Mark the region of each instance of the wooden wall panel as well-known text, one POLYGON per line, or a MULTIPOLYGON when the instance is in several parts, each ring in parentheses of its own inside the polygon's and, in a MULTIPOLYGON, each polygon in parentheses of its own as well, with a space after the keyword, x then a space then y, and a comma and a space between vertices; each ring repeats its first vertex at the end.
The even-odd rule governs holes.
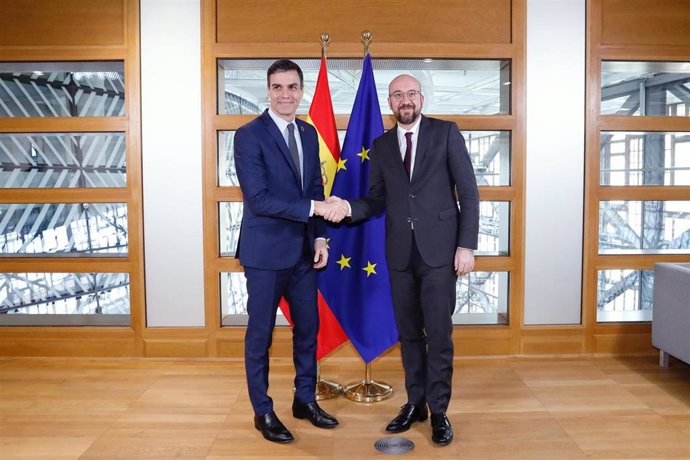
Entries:
POLYGON ((604 354, 653 354, 658 351, 652 346, 651 333, 622 333, 602 334, 594 334, 594 352, 604 354))
POLYGON ((84 357, 128 357, 135 356, 135 344, 132 330, 128 328, 110 327, 11 327, 2 327, 0 335, 0 356, 29 356, 52 357, 61 356, 84 357))
POLYGON ((581 337, 565 336, 558 335, 557 331, 552 336, 544 337, 522 337, 520 355, 579 355, 585 353, 585 342, 584 333, 581 337))
POLYGON ((207 351, 208 341, 205 339, 178 339, 180 340, 171 339, 167 340, 149 339, 144 338, 144 356, 151 358, 204 358, 208 356, 208 349, 207 351))
POLYGON ((690 0, 602 0, 601 9, 601 43, 607 45, 690 45, 690 0))
POLYGON ((217 0, 217 43, 228 43, 312 42, 322 33, 328 30, 334 42, 359 42, 361 31, 370 30, 377 42, 410 43, 511 43, 511 0, 486 0, 479 2, 468 0, 434 0, 426 2, 412 2, 400 0, 391 0, 384 2, 372 2, 364 0, 346 0, 335 2, 328 0, 315 0, 309 3, 309 18, 305 18, 305 8, 274 0, 217 0))
POLYGON ((125 0, 92 0, 76 2, 67 0, 2 0, 0 35, 0 46, 45 46, 68 45, 125 45, 125 0))
MULTIPOLYGON (((0 132, 86 132, 117 131, 125 133, 127 158, 127 186, 123 188, 25 189, 3 189, 0 199, 3 203, 24 202, 47 203, 62 199, 66 202, 126 202, 128 207, 128 230, 129 252, 128 257, 11 257, 0 260, 0 272, 74 272, 93 271, 130 273, 131 327, 8 326, 0 328, 0 356, 97 356, 122 357, 143 356, 146 348, 141 333, 145 328, 145 311, 143 249, 143 213, 141 203, 141 150, 139 42, 139 0, 93 0, 83 1, 49 0, 0 0, 0 61, 74 61, 113 60, 124 61, 125 75, 125 114, 121 117, 0 118, 0 132)), ((179 334, 179 338, 158 346, 158 342, 151 346, 154 354, 190 354, 179 342, 191 342, 198 349, 203 347, 186 334, 179 334)))

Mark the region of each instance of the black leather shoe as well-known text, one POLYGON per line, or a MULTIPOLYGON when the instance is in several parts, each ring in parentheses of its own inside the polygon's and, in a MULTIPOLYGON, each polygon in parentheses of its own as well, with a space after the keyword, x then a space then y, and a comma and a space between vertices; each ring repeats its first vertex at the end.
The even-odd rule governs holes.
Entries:
POLYGON ((320 408, 316 402, 306 403, 300 403, 294 400, 292 408, 294 417, 300 419, 307 419, 315 426, 319 428, 335 428, 339 423, 337 419, 320 408))
POLYGON ((453 439, 453 432, 452 427, 445 413, 433 414, 431 414, 432 440, 435 444, 445 445, 450 444, 453 439))
POLYGON ((276 414, 273 411, 266 414, 260 415, 255 415, 254 419, 254 423, 257 430, 261 431, 264 438, 270 441, 284 444, 292 442, 294 439, 292 435, 278 418, 276 414))
POLYGON ((398 433, 403 432, 408 430, 414 422, 420 421, 425 421, 428 417, 426 405, 418 405, 407 403, 402 406, 400 412, 385 428, 387 432, 398 433))

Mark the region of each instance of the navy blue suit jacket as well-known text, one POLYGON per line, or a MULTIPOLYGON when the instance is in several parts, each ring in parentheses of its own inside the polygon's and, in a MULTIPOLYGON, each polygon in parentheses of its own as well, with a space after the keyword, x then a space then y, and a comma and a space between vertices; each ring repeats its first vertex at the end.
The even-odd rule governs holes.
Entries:
POLYGON ((296 119, 303 149, 303 188, 299 184, 297 171, 283 135, 266 110, 260 116, 237 130, 234 139, 234 155, 237 173, 244 200, 243 215, 237 253, 242 266, 273 270, 285 269, 296 265, 307 243, 313 255, 315 237, 325 237, 326 229, 323 219, 309 216, 311 200, 324 200, 324 194, 318 148, 318 137, 315 129, 304 121, 296 119))

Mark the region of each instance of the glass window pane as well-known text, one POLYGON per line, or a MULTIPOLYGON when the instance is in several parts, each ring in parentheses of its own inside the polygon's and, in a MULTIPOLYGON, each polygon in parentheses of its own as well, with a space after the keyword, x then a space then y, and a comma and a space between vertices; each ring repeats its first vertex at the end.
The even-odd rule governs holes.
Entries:
POLYGON ((469 153, 472 160, 477 181, 479 186, 509 186, 511 178, 510 171, 510 132, 504 131, 463 131, 469 153))
POLYGON ((124 133, 37 133, 35 134, 0 134, 0 188, 80 188, 103 187, 126 187, 126 146, 124 133))
POLYGON ((480 217, 479 240, 477 255, 488 256, 505 256, 509 255, 509 238, 510 206, 510 202, 500 202, 480 201, 480 217))
POLYGON ((220 274, 221 321, 222 326, 239 325, 247 325, 247 314, 246 305, 248 296, 246 288, 246 280, 243 272, 226 272, 220 274))
MULTIPOLYGON (((479 247, 475 254, 483 256, 509 256, 509 236, 510 202, 498 202, 481 201, 480 206, 480 218, 479 247)), ((234 257, 240 232, 243 209, 243 202, 220 202, 219 207, 219 213, 220 255, 234 257)))
MULTIPOLYGON (((413 75, 421 82, 425 100, 423 112, 427 114, 472 114, 489 115, 510 113, 510 60, 404 59, 372 59, 382 114, 392 114, 387 103, 389 81, 399 74, 406 73, 413 75)), ((219 101, 218 99, 218 114, 258 114, 268 107, 266 71, 275 60, 269 59, 218 60, 219 101)), ((328 59, 329 83, 335 114, 350 114, 361 75, 362 59, 328 59)), ((294 59, 304 72, 304 95, 297 113, 306 115, 313 97, 321 59, 294 59)))
POLYGON ((239 182, 236 171, 234 157, 234 139, 235 131, 218 131, 218 186, 239 186, 239 182))
POLYGON ((690 116, 690 62, 663 62, 651 61, 641 62, 619 61, 603 61, 601 71, 601 114, 606 115, 643 116, 690 116))
MULTIPOLYGON (((218 186, 239 186, 235 165, 233 147, 235 131, 218 131, 218 186)), ((346 131, 344 130, 337 131, 340 144, 342 147, 346 131)))
MULTIPOLYGON (((220 274, 221 321, 221 326, 228 326, 247 325, 248 319, 246 305, 248 296, 246 286, 246 279, 243 272, 225 272, 220 274)), ((288 325, 287 321, 280 310, 278 308, 276 320, 276 324, 284 326, 288 325)))
POLYGON ((219 205, 219 230, 220 236, 219 240, 220 246, 220 255, 234 257, 236 252, 239 236, 243 211, 243 202, 221 202, 219 205))
POLYGON ((690 185, 690 133, 612 132, 601 132, 600 179, 601 185, 620 186, 648 186, 652 185, 679 186, 685 186, 690 185))
POLYGON ((5 325, 129 325, 130 317, 129 273, 0 273, 0 324, 5 325))
POLYGON ((651 254, 690 253, 690 201, 601 201, 599 212, 599 254, 651 254))
POLYGON ((508 288, 509 272, 473 272, 466 276, 458 277, 456 292, 456 306, 453 316, 453 324, 508 324, 508 288))
POLYGON ((0 63, 0 117, 56 117, 123 116, 125 108, 124 61, 100 62, 12 62, 0 63))
POLYGON ((628 321, 632 322, 651 321, 652 317, 653 297, 653 270, 600 270, 598 273, 597 322, 619 322, 628 321))
MULTIPOLYGON (((467 276, 459 277, 456 289, 456 308, 453 314, 453 324, 508 324, 508 288, 509 272, 474 272, 467 276)), ((243 272, 227 272, 221 274, 220 278, 222 326, 247 325, 246 303, 247 299, 246 282, 243 272)), ((277 323, 283 325, 288 324, 278 309, 278 316, 277 323)))
MULTIPOLYGON (((510 186, 510 132, 498 131, 468 131, 463 132, 479 186, 510 186)), ((223 186, 239 186, 234 162, 233 145, 235 131, 218 131, 218 185, 223 186)), ((339 143, 342 147, 346 133, 346 130, 338 130, 339 143)))
POLYGON ((39 256, 96 255, 126 256, 128 252, 127 223, 127 203, 57 203, 35 204, 0 204, 0 256, 34 255, 39 256))

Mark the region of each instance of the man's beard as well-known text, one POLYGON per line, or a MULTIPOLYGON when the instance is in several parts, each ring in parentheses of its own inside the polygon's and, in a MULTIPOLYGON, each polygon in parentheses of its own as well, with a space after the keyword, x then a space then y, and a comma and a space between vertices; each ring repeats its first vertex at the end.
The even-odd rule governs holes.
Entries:
POLYGON ((408 104, 398 107, 398 110, 393 113, 397 121, 401 124, 407 125, 412 123, 416 120, 420 113, 416 111, 416 107, 411 104, 408 104), (403 115, 402 112, 403 109, 412 109, 411 113, 403 115))

